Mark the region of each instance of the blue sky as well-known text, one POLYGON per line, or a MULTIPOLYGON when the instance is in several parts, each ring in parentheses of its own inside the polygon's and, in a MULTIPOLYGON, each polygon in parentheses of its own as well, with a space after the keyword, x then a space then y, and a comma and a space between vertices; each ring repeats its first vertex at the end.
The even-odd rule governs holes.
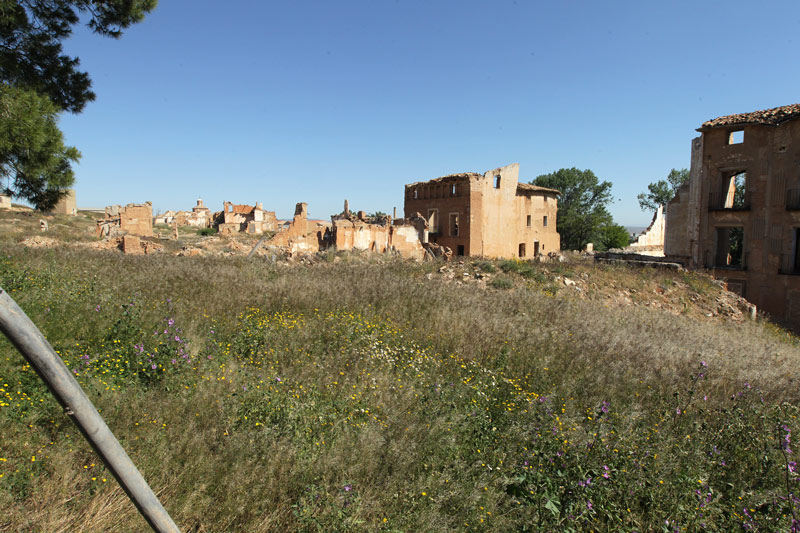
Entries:
POLYGON ((635 195, 674 168, 689 167, 690 143, 702 121, 715 117, 800 102, 800 2, 704 1, 434 1, 257 1, 162 0, 156 10, 116 41, 79 29, 65 47, 91 75, 97 98, 79 115, 63 115, 60 124, 69 145, 77 146, 84 156, 75 168, 78 205, 83 208, 152 200, 155 210, 190 209, 199 196, 215 211, 226 201, 252 204, 259 201, 282 218, 292 216, 295 202, 308 201, 310 217, 325 218, 340 210, 346 197, 353 209, 402 213, 403 184, 461 171, 484 171, 517 161, 524 181, 567 166, 588 169, 613 184, 615 221, 627 225, 647 225, 652 214, 640 211, 635 195))

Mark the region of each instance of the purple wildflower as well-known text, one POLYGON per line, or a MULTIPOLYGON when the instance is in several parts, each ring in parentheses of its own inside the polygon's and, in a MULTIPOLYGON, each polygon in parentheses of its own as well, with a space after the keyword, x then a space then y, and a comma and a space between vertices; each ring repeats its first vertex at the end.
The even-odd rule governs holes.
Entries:
POLYGON ((343 487, 346 493, 352 490, 352 485, 348 484, 343 487))
POLYGON ((157 365, 156 364, 152 364, 151 367, 152 369, 156 369, 157 367, 157 365))
POLYGON ((781 447, 785 452, 789 454, 793 453, 789 446, 791 441, 791 430, 786 424, 782 425, 782 429, 786 432, 783 438, 781 443, 781 447))

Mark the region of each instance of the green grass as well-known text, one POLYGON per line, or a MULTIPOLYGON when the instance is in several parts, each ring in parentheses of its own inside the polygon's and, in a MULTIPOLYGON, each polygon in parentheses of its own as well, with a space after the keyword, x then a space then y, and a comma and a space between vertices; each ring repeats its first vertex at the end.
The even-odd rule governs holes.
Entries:
MULTIPOLYGON (((389 258, 337 254, 310 267, 231 257, 127 256, 68 248, 30 249, 8 245, 0 257, 0 284, 24 307, 67 363, 181 528, 193 531, 456 531, 465 530, 534 531, 789 530, 794 513, 797 476, 784 438, 797 428, 798 388, 793 380, 800 357, 796 338, 769 324, 677 315, 641 307, 618 307, 602 297, 579 299, 572 290, 557 290, 552 276, 567 275, 642 293, 661 289, 716 298, 720 289, 699 275, 581 264, 476 263, 475 268, 493 274, 488 288, 427 278, 437 269, 389 258), (500 278, 511 286, 493 288, 500 278)), ((0 340, 0 505, 4 510, 0 529, 56 531, 147 531, 146 524, 19 354, 0 340)))

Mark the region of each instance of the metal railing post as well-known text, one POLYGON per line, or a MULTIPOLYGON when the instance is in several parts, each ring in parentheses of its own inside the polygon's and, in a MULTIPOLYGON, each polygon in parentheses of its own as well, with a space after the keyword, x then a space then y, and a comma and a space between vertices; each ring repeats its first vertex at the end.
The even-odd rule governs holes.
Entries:
POLYGON ((179 533, 180 531, 104 421, 75 378, 35 325, 10 296, 0 287, 0 329, 37 372, 69 416, 104 462, 142 515, 154 531, 161 533, 179 533))

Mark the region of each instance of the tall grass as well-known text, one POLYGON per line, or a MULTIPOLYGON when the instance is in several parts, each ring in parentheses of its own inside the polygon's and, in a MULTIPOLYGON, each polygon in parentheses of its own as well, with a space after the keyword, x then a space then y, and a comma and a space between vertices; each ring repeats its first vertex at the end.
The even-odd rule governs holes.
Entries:
MULTIPOLYGON (((643 291, 680 286, 693 296, 713 300, 721 290, 703 276, 581 264, 555 266, 480 262, 474 268, 510 280, 507 289, 443 282, 432 275, 438 265, 417 265, 393 259, 332 256, 312 267, 217 257, 134 257, 64 248, 31 250, 8 246, 0 258, 0 285, 21 303, 74 372, 179 525, 186 531, 356 530, 417 531, 468 530, 789 530, 795 517, 797 475, 790 433, 797 430, 798 391, 794 375, 800 358, 795 338, 764 322, 735 323, 690 313, 679 315, 551 290, 554 276, 585 276, 594 282, 643 291)), ((146 525, 23 360, 4 340, 0 346, 0 504, 5 510, 0 530, 91 531, 145 531, 146 525)))

